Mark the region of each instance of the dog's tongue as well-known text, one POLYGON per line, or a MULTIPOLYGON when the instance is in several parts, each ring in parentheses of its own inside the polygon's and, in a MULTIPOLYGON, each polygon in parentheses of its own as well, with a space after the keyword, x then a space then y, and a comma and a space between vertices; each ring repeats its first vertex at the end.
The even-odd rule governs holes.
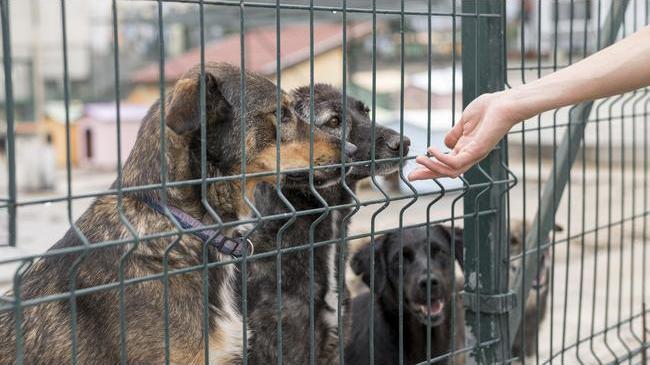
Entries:
POLYGON ((444 307, 444 303, 440 300, 435 300, 431 302, 431 305, 427 311, 427 306, 422 306, 421 308, 424 313, 432 316, 437 315, 441 313, 444 307))

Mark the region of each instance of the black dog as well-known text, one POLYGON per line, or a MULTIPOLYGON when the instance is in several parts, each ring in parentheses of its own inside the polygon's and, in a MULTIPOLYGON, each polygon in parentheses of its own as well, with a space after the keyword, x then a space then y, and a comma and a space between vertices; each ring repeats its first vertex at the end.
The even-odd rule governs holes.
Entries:
MULTIPOLYGON (((337 283, 344 284, 345 245, 340 246, 336 242, 315 247, 311 258, 309 248, 283 254, 281 262, 282 348, 283 364, 309 364, 312 350, 317 364, 339 364, 339 334, 346 339, 349 328, 347 291, 339 292, 337 283), (313 350, 310 344, 310 299, 313 294, 313 350), (339 294, 342 305, 342 324, 338 322, 339 294), (313 286, 310 292, 310 262, 313 263, 313 286)), ((390 129, 375 125, 376 138, 374 145, 371 136, 371 124, 367 106, 353 98, 348 98, 345 110, 340 91, 328 85, 318 84, 314 86, 314 123, 318 129, 355 145, 357 149, 352 161, 368 161, 374 147, 377 159, 397 158, 408 153, 409 139, 390 129)), ((275 364, 279 353, 277 333, 278 304, 276 279, 277 275, 276 258, 254 261, 248 281, 251 339, 250 364, 275 364)), ((309 244, 311 230, 315 244, 340 238, 348 221, 344 219, 353 209, 345 207, 331 210, 321 221, 322 212, 298 216, 283 230, 288 219, 264 221, 255 230, 251 237, 258 251, 271 251, 279 247, 286 248, 309 244)), ((342 186, 342 177, 353 192, 359 180, 370 175, 370 164, 360 164, 340 174, 339 178, 316 186, 318 194, 331 206, 339 206, 353 202, 351 194, 342 186)), ((310 189, 284 186, 282 193, 298 213, 323 207, 323 203, 310 189)), ((255 199, 259 211, 265 216, 290 212, 271 185, 262 185, 257 188, 255 199)), ((297 114, 309 121, 310 97, 309 86, 291 92, 297 114)), ((399 160, 377 163, 375 173, 393 173, 399 166, 399 160)))
MULTIPOLYGON (((403 228, 403 351, 405 365, 427 361, 427 323, 431 324, 431 360, 451 351, 452 323, 451 312, 452 284, 454 280, 454 264, 451 253, 452 231, 449 227, 436 225, 429 228, 430 250, 431 257, 427 267, 427 228, 403 228), (431 297, 427 299, 427 287, 429 287, 431 297)), ((374 287, 375 291, 374 314, 374 360, 376 365, 393 365, 399 363, 399 281, 400 233, 396 231, 375 239, 374 252, 370 244, 363 246, 350 261, 353 271, 362 277, 365 284, 370 285, 370 266, 372 256, 375 261, 374 287)), ((364 293, 352 300, 352 337, 345 351, 346 363, 352 365, 369 365, 370 316, 370 293, 364 293)), ((456 348, 462 347, 464 339, 464 325, 462 303, 456 299, 456 348)), ((454 235, 456 257, 462 267, 462 230, 456 229, 454 235)), ((458 354, 454 359, 454 363, 463 364, 463 358, 458 354)), ((449 360, 442 360, 438 363, 448 364, 449 360)))

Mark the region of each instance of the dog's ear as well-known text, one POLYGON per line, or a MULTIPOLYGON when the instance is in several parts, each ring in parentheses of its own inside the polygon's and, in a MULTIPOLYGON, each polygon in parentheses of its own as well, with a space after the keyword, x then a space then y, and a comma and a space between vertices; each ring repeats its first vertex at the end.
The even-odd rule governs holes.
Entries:
POLYGON ((454 226, 453 231, 451 226, 435 225, 432 229, 437 230, 447 239, 449 243, 449 247, 451 248, 452 238, 454 243, 454 253, 456 261, 457 261, 462 269, 464 269, 464 252, 463 231, 462 227, 454 226))
POLYGON ((374 256, 374 288, 376 295, 380 295, 384 288, 386 283, 386 262, 382 247, 387 236, 376 237, 374 250, 369 242, 363 245, 354 255, 351 260, 350 265, 354 273, 360 276, 364 283, 369 287, 371 277, 370 272, 371 264, 371 260, 374 256))
MULTIPOLYGON (((167 106, 165 116, 165 124, 177 134, 186 134, 198 130, 200 126, 200 115, 201 111, 200 104, 200 75, 179 80, 175 85, 167 106)), ((211 111, 220 110, 224 107, 229 107, 228 103, 223 96, 220 90, 218 81, 214 75, 206 73, 205 78, 206 112, 209 118, 211 111)))
POLYGON ((296 88, 291 91, 291 96, 294 103, 293 107, 296 112, 302 117, 308 119, 309 110, 310 90, 309 86, 303 86, 296 88))

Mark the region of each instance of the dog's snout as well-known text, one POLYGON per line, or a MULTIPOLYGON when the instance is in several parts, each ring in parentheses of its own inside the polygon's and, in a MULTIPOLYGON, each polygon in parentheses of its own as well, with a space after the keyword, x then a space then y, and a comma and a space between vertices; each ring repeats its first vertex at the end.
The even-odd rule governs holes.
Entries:
POLYGON ((357 146, 351 143, 347 142, 345 142, 345 146, 344 147, 345 153, 348 157, 352 157, 358 149, 357 146))
POLYGON ((400 144, 402 147, 402 155, 405 156, 408 154, 411 143, 410 139, 404 135, 401 139, 399 135, 395 134, 397 135, 393 135, 386 139, 386 144, 389 149, 394 152, 400 152, 400 144))
POLYGON ((422 290, 426 291, 427 289, 427 283, 430 283, 430 287, 432 292, 439 289, 441 282, 439 278, 435 275, 423 275, 420 279, 418 283, 419 288, 422 290))

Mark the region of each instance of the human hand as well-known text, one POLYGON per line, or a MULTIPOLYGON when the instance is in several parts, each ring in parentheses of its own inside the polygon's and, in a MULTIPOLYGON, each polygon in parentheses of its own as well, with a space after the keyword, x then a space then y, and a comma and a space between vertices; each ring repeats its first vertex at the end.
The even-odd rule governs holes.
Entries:
POLYGON ((543 112, 584 101, 607 97, 650 85, 650 70, 647 66, 647 61, 650 57, 650 26, 646 26, 632 35, 572 65, 533 81, 505 91, 480 96, 467 106, 458 122, 446 136, 445 143, 452 151, 447 155, 433 147, 428 147, 428 154, 436 159, 431 159, 425 156, 417 156, 416 161, 421 165, 409 175, 409 180, 418 180, 442 177, 457 177, 486 156, 509 130, 516 123, 543 112))
POLYGON ((415 161, 421 165, 407 176, 410 181, 446 177, 456 178, 485 157, 512 127, 516 123, 529 117, 517 110, 517 99, 510 90, 494 93, 481 95, 467 106, 458 122, 447 134, 444 141, 446 146, 453 150, 447 154, 434 147, 428 147, 428 155, 435 159, 424 156, 418 156, 415 161))

